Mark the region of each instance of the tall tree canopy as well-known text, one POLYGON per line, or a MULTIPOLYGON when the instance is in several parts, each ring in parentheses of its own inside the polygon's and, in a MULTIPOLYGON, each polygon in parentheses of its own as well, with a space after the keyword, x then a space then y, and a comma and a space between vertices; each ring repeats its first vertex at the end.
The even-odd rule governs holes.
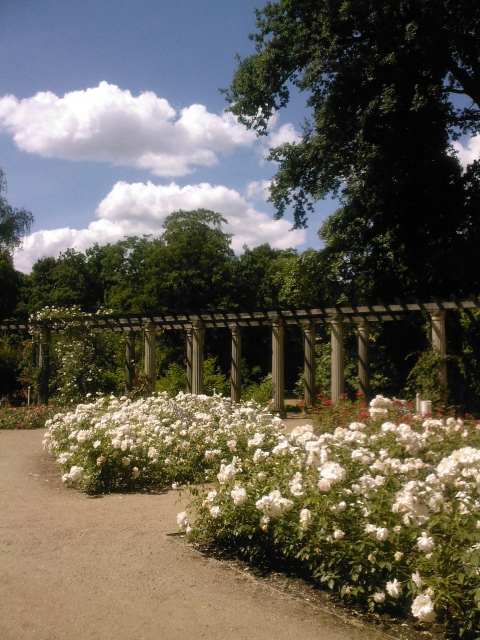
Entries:
POLYGON ((23 208, 19 209, 13 208, 2 194, 6 191, 6 183, 5 174, 0 167, 0 251, 10 250, 20 245, 23 236, 29 232, 34 220, 32 213, 23 208))
POLYGON ((12 315, 19 298, 19 291, 23 278, 22 274, 14 269, 12 250, 20 245, 23 236, 30 231, 33 220, 33 215, 23 208, 19 209, 12 207, 3 195, 6 191, 6 181, 4 172, 0 167, 0 286, 1 290, 0 307, 0 317, 5 318, 12 315))
POLYGON ((478 283, 468 275, 474 272, 471 248, 477 242, 478 168, 475 164, 464 175, 450 145, 452 137, 480 130, 480 5, 462 0, 410 0, 390 3, 385 0, 281 0, 269 3, 257 14, 256 53, 240 62, 227 95, 232 112, 261 135, 267 133, 269 117, 288 103, 292 86, 306 93, 311 116, 305 123, 301 141, 272 149, 269 157, 280 164, 271 189, 271 199, 282 217, 287 205, 293 204, 296 226, 304 227, 313 202, 333 192, 341 195, 342 207, 322 230, 334 275, 343 291, 358 289, 359 274, 364 278, 363 295, 385 295, 389 292, 444 295, 478 283), (382 274, 380 286, 372 286, 374 274, 382 274), (462 93, 461 105, 451 97, 462 93))

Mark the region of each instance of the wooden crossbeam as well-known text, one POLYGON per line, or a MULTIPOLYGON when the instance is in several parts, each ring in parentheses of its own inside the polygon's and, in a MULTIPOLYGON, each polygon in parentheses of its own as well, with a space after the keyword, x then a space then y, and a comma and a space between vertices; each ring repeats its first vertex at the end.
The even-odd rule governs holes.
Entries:
MULTIPOLYGON (((222 328, 238 326, 245 327, 269 326, 275 318, 281 318, 288 325, 322 324, 329 323, 332 316, 341 315, 345 323, 400 321, 410 312, 429 312, 440 310, 480 308, 480 298, 472 295, 469 299, 433 300, 429 302, 396 300, 394 304, 387 304, 381 301, 356 305, 343 304, 321 307, 296 309, 292 308, 267 309, 251 311, 237 310, 223 310, 191 312, 140 314, 96 315, 85 318, 85 325, 94 330, 122 332, 131 331, 141 331, 146 324, 156 324, 160 329, 173 330, 192 329, 194 322, 202 321, 206 328, 222 328)), ((55 320, 51 324, 31 321, 23 318, 16 320, 5 320, 0 323, 0 330, 14 332, 31 332, 47 325, 53 332, 64 333, 66 322, 55 320)))

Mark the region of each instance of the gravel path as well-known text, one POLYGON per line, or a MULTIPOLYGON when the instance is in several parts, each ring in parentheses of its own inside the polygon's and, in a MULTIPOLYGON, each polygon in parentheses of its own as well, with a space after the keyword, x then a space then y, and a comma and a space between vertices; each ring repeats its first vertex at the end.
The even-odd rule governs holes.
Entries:
POLYGON ((176 537, 176 513, 182 509, 177 493, 112 495, 91 498, 63 486, 50 457, 41 447, 44 430, 28 431, 0 431, 0 489, 2 500, 0 515, 0 639, 5 640, 105 640, 195 640, 200 637, 209 640, 295 640, 384 640, 391 637, 371 628, 355 625, 306 602, 274 589, 268 583, 251 577, 215 560, 206 558, 183 544, 176 537))

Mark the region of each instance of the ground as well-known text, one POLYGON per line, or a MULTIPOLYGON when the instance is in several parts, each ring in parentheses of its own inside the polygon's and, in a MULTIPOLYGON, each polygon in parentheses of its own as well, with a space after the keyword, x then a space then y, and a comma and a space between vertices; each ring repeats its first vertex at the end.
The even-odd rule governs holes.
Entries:
POLYGON ((325 597, 315 597, 310 592, 285 586, 282 581, 258 578, 239 564, 218 561, 191 548, 177 535, 176 514, 185 507, 185 497, 180 501, 177 491, 152 494, 118 494, 90 497, 64 486, 50 456, 41 447, 44 430, 0 431, 0 491, 3 499, 0 517, 0 639, 5 640, 178 640, 204 638, 211 640, 315 640, 379 640, 420 637, 395 630, 383 631, 373 625, 360 623, 340 608, 329 606, 325 597))

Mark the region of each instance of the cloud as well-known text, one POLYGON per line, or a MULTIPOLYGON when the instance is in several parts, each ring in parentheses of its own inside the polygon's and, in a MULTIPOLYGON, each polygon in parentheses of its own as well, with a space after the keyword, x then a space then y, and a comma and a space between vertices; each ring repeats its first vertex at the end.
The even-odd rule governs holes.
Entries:
POLYGON ((475 135, 470 137, 466 143, 464 144, 458 141, 455 141, 452 143, 455 150, 457 151, 459 160, 464 167, 476 160, 480 159, 480 135, 475 135))
POLYGON ((145 169, 159 176, 169 177, 182 176, 193 172, 196 165, 211 166, 218 162, 218 153, 227 154, 239 146, 248 147, 254 144, 255 134, 239 124, 232 114, 224 112, 220 115, 209 113, 204 105, 194 104, 178 112, 164 99, 151 92, 145 92, 135 97, 128 91, 102 81, 98 87, 67 93, 61 98, 51 92, 39 92, 35 96, 20 100, 9 94, 0 99, 0 129, 11 135, 19 149, 46 157, 53 157, 77 161, 92 160, 145 169))
POLYGON ((258 152, 261 157, 260 164, 265 164, 265 159, 269 154, 271 148, 275 148, 285 143, 298 143, 301 139, 301 135, 296 130, 292 123, 287 123, 276 129, 276 127, 278 120, 278 114, 275 114, 271 119, 269 123, 269 131, 268 136, 261 138, 261 141, 258 147, 258 152))
POLYGON ((291 123, 286 123, 277 130, 273 130, 266 139, 268 143, 268 148, 277 147, 285 143, 297 143, 301 140, 301 136, 295 129, 294 125, 291 123))
POLYGON ((70 247, 82 251, 97 242, 101 245, 110 242, 115 242, 127 235, 161 234, 164 220, 172 212, 180 209, 189 210, 204 208, 219 212, 227 219, 226 232, 233 234, 232 247, 236 253, 241 253, 243 245, 247 244, 251 248, 267 242, 274 248, 297 247, 306 241, 306 230, 290 231, 291 223, 286 220, 273 221, 266 213, 259 211, 235 190, 220 185, 214 186, 208 183, 193 184, 182 187, 173 182, 168 185, 156 185, 152 183, 135 183, 117 182, 97 208, 97 220, 89 224, 88 228, 79 230, 67 228, 35 232, 24 240, 23 250, 15 252, 15 264, 17 269, 28 273, 35 261, 44 255, 58 257, 59 253, 70 247))
POLYGON ((251 181, 247 183, 246 188, 246 197, 266 202, 270 195, 269 189, 271 184, 271 180, 263 180, 261 181, 251 181))

